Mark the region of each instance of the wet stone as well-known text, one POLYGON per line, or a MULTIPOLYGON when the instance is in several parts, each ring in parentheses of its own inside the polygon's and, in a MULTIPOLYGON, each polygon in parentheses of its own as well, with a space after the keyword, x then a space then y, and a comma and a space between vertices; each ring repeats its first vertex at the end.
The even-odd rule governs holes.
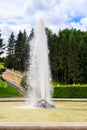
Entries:
POLYGON ((33 106, 33 107, 40 108, 55 108, 55 105, 49 103, 44 99, 37 101, 33 106))

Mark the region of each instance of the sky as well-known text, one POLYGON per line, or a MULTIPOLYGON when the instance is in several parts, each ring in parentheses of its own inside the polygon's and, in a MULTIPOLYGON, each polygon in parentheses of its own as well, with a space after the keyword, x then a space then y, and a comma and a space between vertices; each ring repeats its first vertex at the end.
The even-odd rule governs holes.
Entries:
POLYGON ((18 34, 19 30, 23 31, 25 28, 28 34, 29 34, 32 28, 34 28, 36 23, 37 19, 43 18, 46 27, 50 28, 54 33, 58 33, 59 29, 69 28, 73 28, 80 29, 83 31, 87 31, 87 0, 0 0, 0 27, 3 40, 4 38, 4 43, 8 44, 7 43, 8 39, 12 31, 14 32, 15 36, 18 34))

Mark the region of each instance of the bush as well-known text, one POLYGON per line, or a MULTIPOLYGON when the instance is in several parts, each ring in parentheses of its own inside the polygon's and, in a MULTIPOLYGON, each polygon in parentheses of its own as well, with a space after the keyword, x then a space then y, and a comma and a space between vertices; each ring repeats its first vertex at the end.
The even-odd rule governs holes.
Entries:
POLYGON ((6 82, 0 79, 0 88, 6 88, 8 86, 6 82))
POLYGON ((5 68, 1 68, 0 70, 0 74, 2 74, 6 69, 5 68))
POLYGON ((55 98, 87 98, 87 86, 65 86, 67 87, 64 86, 60 87, 62 86, 58 87, 54 87, 54 91, 53 96, 55 98))
POLYGON ((0 63, 0 76, 6 69, 5 70, 4 65, 1 61, 0 63))
POLYGON ((21 85, 27 92, 28 87, 27 84, 27 75, 25 74, 22 79, 21 84, 21 85))

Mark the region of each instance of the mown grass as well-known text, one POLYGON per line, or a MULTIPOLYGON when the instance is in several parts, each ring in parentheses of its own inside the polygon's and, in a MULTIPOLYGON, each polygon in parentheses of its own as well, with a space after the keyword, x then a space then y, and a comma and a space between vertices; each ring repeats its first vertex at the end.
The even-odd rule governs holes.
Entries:
POLYGON ((10 85, 6 82, 0 79, 0 98, 3 97, 21 97, 23 95, 18 92, 17 91, 14 87, 10 85))

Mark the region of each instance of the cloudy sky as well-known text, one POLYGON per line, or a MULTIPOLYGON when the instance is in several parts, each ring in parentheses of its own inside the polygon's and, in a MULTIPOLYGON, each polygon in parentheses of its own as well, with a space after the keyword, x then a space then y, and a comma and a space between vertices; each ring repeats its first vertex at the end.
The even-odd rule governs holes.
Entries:
POLYGON ((14 31, 15 35, 17 34, 19 30, 23 30, 26 29, 28 34, 32 28, 33 27, 35 27, 36 20, 40 18, 43 18, 45 22, 45 26, 49 27, 54 32, 56 33, 60 30, 58 29, 63 29, 67 27, 70 28, 75 28, 80 29, 84 31, 87 31, 87 0, 0 0, 0 27, 2 35, 3 39, 4 37, 4 41, 7 45, 7 40, 12 31, 14 31))

